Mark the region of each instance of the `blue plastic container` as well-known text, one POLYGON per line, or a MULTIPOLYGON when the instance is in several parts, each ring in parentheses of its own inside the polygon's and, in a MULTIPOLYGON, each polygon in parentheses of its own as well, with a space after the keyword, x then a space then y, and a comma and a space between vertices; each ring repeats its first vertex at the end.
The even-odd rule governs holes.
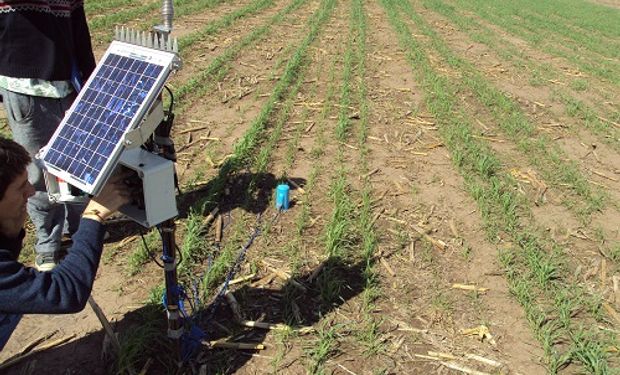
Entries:
POLYGON ((276 191, 276 209, 281 210, 287 210, 289 207, 289 193, 290 189, 288 185, 286 184, 281 184, 277 186, 276 191))

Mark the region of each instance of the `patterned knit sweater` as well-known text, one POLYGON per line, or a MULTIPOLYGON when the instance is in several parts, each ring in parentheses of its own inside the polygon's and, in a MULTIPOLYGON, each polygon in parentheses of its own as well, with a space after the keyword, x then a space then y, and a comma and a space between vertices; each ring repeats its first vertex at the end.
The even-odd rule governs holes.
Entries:
POLYGON ((70 80, 73 65, 84 81, 96 67, 82 1, 72 0, 0 0, 0 75, 17 78, 35 78, 51 81, 70 80))

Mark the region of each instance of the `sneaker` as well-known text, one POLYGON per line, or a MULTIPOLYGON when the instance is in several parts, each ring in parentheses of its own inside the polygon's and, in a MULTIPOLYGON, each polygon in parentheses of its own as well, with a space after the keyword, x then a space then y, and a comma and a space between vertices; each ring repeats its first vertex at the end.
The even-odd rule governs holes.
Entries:
POLYGON ((47 272, 52 270, 58 264, 58 260, 54 253, 38 253, 35 258, 35 267, 38 271, 43 272, 47 272))
POLYGON ((61 247, 62 249, 66 249, 70 248, 73 242, 72 241, 72 236, 69 234, 63 234, 62 238, 61 239, 61 247))
POLYGON ((57 252, 39 253, 35 256, 35 267, 38 271, 43 272, 51 271, 68 253, 66 247, 61 246, 61 247, 57 252))

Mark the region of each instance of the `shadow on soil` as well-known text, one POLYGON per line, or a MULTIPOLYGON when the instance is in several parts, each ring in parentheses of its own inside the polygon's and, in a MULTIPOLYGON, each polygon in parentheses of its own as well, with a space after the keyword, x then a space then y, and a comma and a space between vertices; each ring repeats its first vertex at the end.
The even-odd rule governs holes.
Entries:
MULTIPOLYGON (((229 212, 237 208, 242 208, 244 211, 256 214, 263 213, 274 200, 274 192, 277 185, 282 182, 270 173, 235 173, 227 178, 223 188, 215 186, 219 181, 213 179, 204 185, 187 192, 183 192, 178 198, 179 214, 179 218, 186 218, 191 208, 202 206, 209 208, 216 206, 220 209, 220 212, 229 212), (254 191, 254 194, 246 194, 248 190, 254 191), (219 194, 214 194, 214 192, 222 192, 219 194)), ((305 185, 306 180, 302 178, 288 178, 291 181, 301 188, 305 185)), ((294 186, 290 186, 291 193, 297 188, 294 186)), ((208 211, 202 214, 207 215, 208 211)), ((295 202, 291 202, 292 207, 295 202)))
MULTIPOLYGON (((296 328, 313 326, 329 313, 360 293, 364 287, 363 269, 366 264, 347 264, 336 258, 330 258, 317 267, 283 285, 273 286, 274 280, 266 281, 259 287, 244 286, 234 291, 244 319, 274 323, 284 323, 296 328)), ((165 313, 160 305, 147 305, 125 315, 120 321, 114 322, 114 327, 120 338, 124 357, 120 363, 130 364, 137 374, 143 368, 147 359, 153 360, 146 374, 177 374, 175 350, 166 336, 167 324, 165 313)), ((37 353, 27 362, 22 362, 6 370, 8 374, 46 373, 53 374, 82 374, 93 375, 115 373, 128 373, 127 368, 117 369, 111 356, 112 349, 102 329, 63 345, 37 353)), ((271 202, 278 180, 271 174, 256 174, 242 173, 229 178, 225 185, 228 192, 219 198, 220 213, 226 213, 238 207, 255 214, 263 213, 271 202), (244 194, 249 183, 255 184, 255 194, 249 197, 244 194)), ((232 312, 227 304, 220 300, 195 312, 193 325, 205 331, 204 341, 220 340, 261 343, 265 341, 268 331, 260 329, 243 327, 235 323, 232 312)), ((207 374, 230 374, 243 367, 252 357, 253 351, 218 349, 197 346, 183 373, 196 373, 204 363, 207 367, 207 374)), ((190 208, 208 195, 210 185, 185 193, 179 199, 180 217, 186 217, 190 208)), ((118 223, 118 231, 111 228, 112 237, 109 241, 119 240, 134 230, 125 223, 118 223)), ((290 178, 298 186, 303 187, 306 180, 290 178)))
MULTIPOLYGON (((217 206, 221 213, 230 212, 236 208, 241 208, 247 212, 256 214, 263 213, 273 201, 275 188, 280 181, 271 173, 236 173, 226 179, 224 188, 218 188, 216 180, 211 180, 206 184, 188 191, 182 191, 177 198, 177 203, 179 214, 178 219, 185 219, 189 214, 190 210, 202 207, 204 216, 208 215, 208 209, 217 206), (255 194, 249 195, 245 193, 250 184, 254 184, 255 194), (213 191, 221 191, 222 193, 214 195, 213 191)), ((110 236, 105 243, 113 243, 134 235, 144 234, 147 229, 129 219, 115 220, 107 224, 107 229, 110 236)), ((303 187, 306 182, 304 178, 288 178, 299 187, 303 187)), ((291 186, 291 193, 295 190, 296 186, 291 186)), ((295 205, 294 201, 290 202, 291 208, 295 205)))
MULTIPOLYGON (((317 268, 297 277, 281 287, 271 288, 267 285, 261 288, 244 286, 234 291, 234 295, 239 303, 242 316, 245 320, 273 323, 283 323, 295 328, 312 327, 322 329, 316 324, 328 314, 359 294, 364 288, 363 270, 365 263, 347 264, 337 258, 331 258, 320 264, 317 268)), ((269 331, 260 329, 242 327, 234 322, 233 314, 228 304, 222 303, 216 310, 212 319, 198 323, 207 329, 207 340, 217 340, 225 337, 227 341, 237 341, 256 343, 263 343, 269 331)), ((252 351, 220 349, 205 349, 197 356, 198 362, 207 364, 207 374, 230 374, 243 367, 245 363, 251 359, 252 351)), ((278 373, 284 367, 290 367, 296 361, 300 361, 301 357, 286 359, 273 368, 265 369, 265 373, 278 373)), ((272 338, 268 340, 267 345, 275 345, 276 340, 272 338)), ((304 363, 296 363, 295 368, 308 366, 304 363)), ((309 354, 302 357, 308 358, 309 354)), ((286 352, 280 354, 285 356, 286 352)))
MULTIPOLYGON (((313 270, 294 279, 283 286, 270 288, 269 283, 261 288, 244 286, 234 291, 244 319, 272 323, 284 323, 296 328, 314 326, 326 315, 360 293, 364 288, 363 263, 346 264, 338 259, 330 258, 313 270)), ((166 317, 160 305, 147 305, 139 309, 128 313, 119 321, 114 324, 115 331, 119 333, 124 355, 136 359, 131 365, 138 374, 149 357, 153 360, 146 374, 178 374, 175 364, 175 350, 166 336, 166 317)), ((126 368, 120 370, 113 365, 114 361, 106 353, 112 353, 102 329, 64 345, 38 353, 27 363, 22 363, 9 369, 7 374, 27 374, 34 373, 95 375, 116 373, 129 374, 126 368)), ((229 304, 219 301, 210 318, 203 316, 191 324, 203 330, 205 342, 223 339, 231 342, 238 341, 246 343, 263 343, 269 331, 255 328, 246 328, 235 323, 229 304)), ((207 374, 231 374, 243 367, 255 352, 250 350, 215 349, 198 346, 181 373, 188 374, 198 374, 201 367, 206 364, 207 374)), ((288 367, 301 360, 299 356, 272 369, 265 369, 265 373, 276 373, 283 367, 288 367)), ((306 367, 306 363, 297 363, 295 367, 306 367)), ((194 316, 200 316, 202 311, 198 311, 194 316)), ((276 341, 269 339, 268 345, 276 341)))

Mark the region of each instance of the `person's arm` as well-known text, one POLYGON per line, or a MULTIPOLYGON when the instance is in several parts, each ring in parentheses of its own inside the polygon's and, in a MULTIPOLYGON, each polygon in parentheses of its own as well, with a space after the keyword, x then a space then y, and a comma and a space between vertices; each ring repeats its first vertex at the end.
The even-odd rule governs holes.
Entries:
POLYGON ((79 229, 73 237, 73 244, 68 255, 50 272, 39 272, 12 259, 4 250, 0 251, 0 301, 1 299, 0 311, 7 313, 70 313, 81 311, 84 307, 90 294, 100 259, 103 241, 103 225, 93 220, 82 219, 79 229))
POLYGON ((47 272, 39 272, 16 261, 8 250, 0 250, 0 312, 9 313, 73 313, 83 309, 89 297, 97 270, 102 251, 104 228, 101 222, 128 201, 128 194, 119 178, 114 178, 104 188, 101 194, 89 202, 86 208, 78 230, 73 237, 73 244, 64 260, 51 271, 47 272))

